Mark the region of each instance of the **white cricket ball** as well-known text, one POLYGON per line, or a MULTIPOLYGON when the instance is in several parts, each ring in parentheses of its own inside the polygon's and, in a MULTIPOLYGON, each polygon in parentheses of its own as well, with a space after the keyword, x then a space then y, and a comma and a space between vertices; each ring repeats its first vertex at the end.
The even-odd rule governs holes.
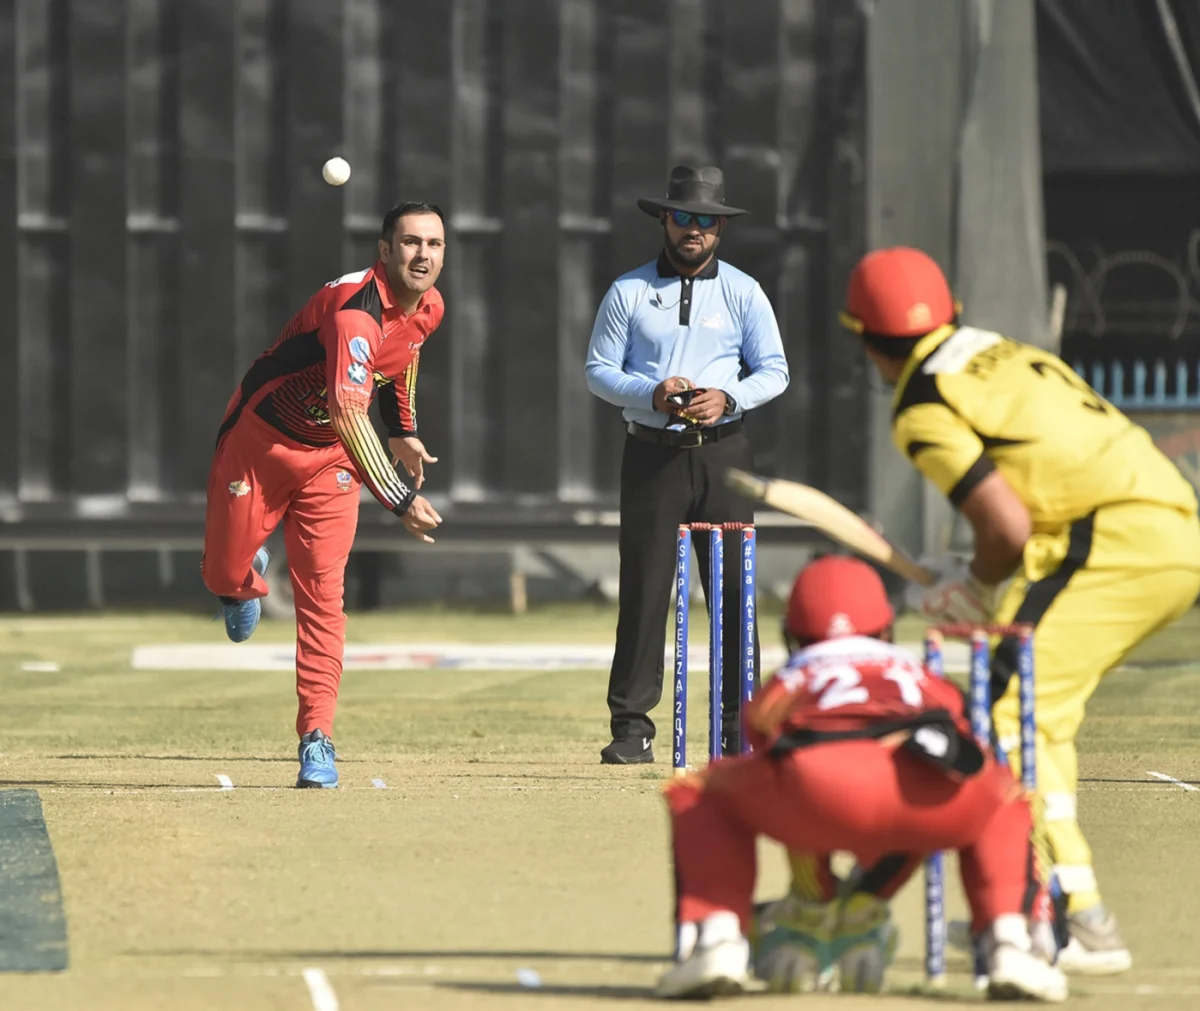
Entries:
POLYGON ((352 173, 349 163, 341 156, 331 158, 323 164, 322 174, 325 181, 329 184, 335 186, 340 186, 346 183, 352 173))

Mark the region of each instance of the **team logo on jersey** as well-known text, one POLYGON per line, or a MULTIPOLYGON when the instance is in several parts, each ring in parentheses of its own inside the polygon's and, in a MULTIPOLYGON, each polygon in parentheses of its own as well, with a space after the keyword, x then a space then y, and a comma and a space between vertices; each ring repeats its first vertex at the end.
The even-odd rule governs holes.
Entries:
POLYGON ((350 382, 358 386, 364 385, 367 381, 369 375, 368 371, 364 365, 360 363, 354 363, 347 368, 347 376, 350 382))
POLYGON ((353 485, 352 475, 347 470, 340 470, 336 472, 335 476, 338 489, 342 491, 348 491, 352 489, 353 485))
POLYGON ((702 317, 698 320, 698 325, 703 328, 720 329, 724 326, 723 314, 719 312, 714 315, 702 317))
POLYGON ((244 480, 237 480, 229 483, 228 488, 229 493, 236 497, 242 497, 248 494, 251 489, 250 484, 244 480))
POLYGON ((310 388, 305 394, 301 402, 303 406, 305 415, 317 424, 326 425, 330 423, 330 419, 328 411, 327 394, 327 389, 323 387, 318 391, 310 388))
POLYGON ((370 346, 367 340, 360 336, 356 336, 349 341, 349 351, 352 358, 359 363, 366 363, 370 358, 370 346))

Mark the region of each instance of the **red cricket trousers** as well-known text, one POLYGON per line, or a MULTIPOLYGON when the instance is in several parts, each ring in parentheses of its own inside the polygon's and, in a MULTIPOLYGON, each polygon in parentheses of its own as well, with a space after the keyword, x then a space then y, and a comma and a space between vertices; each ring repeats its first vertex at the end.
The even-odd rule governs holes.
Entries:
POLYGON ((940 849, 958 849, 964 887, 973 912, 973 929, 980 930, 1003 913, 1019 913, 1032 899, 1031 815, 1028 803, 1010 773, 989 757, 981 773, 956 783, 928 762, 868 739, 813 745, 774 759, 759 752, 717 761, 700 775, 680 778, 664 790, 672 822, 678 922, 699 921, 716 911, 734 911, 748 931, 756 876, 755 837, 765 834, 793 851, 825 857, 836 851, 853 852, 861 866, 870 867, 889 854, 911 855, 902 873, 910 877, 922 857, 940 849))
POLYGON ((344 571, 357 526, 360 481, 340 444, 322 448, 302 446, 266 423, 251 411, 244 411, 234 427, 223 436, 213 461, 208 482, 205 539, 202 572, 206 587, 216 595, 245 600, 267 595, 266 581, 250 566, 256 551, 282 521, 297 621, 296 666, 299 707, 296 730, 300 736, 318 727, 330 737, 342 670, 346 618, 343 609, 344 571))

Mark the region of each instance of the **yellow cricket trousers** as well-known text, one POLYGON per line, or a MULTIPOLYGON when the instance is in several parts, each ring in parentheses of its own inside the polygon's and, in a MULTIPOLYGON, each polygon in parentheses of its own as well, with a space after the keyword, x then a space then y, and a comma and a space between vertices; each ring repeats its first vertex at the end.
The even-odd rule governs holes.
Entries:
MULTIPOLYGON (((1034 650, 1038 802, 1048 852, 1072 913, 1100 902, 1090 848, 1076 820, 1078 769, 1075 741, 1088 701, 1103 676, 1144 640, 1182 615, 1200 595, 1200 519, 1165 507, 1137 502, 1105 507, 1056 533, 1035 533, 1026 547, 1022 575, 1015 579, 995 615, 997 623, 1034 623, 1034 650)), ((994 728, 1001 745, 1007 752, 1015 774, 1020 775, 1019 718, 1015 640, 1001 640, 995 647, 993 665, 994 728)))

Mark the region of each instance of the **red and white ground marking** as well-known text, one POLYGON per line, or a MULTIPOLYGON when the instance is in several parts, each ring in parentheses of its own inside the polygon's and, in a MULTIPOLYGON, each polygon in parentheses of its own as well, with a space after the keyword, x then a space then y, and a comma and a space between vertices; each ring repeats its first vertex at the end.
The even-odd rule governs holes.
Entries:
MULTIPOLYGON (((344 651, 344 669, 355 670, 607 670, 612 665, 613 649, 612 644, 580 644, 502 643, 476 644, 430 643, 349 644, 344 651)), ((295 651, 293 644, 192 643, 137 646, 132 652, 131 667, 141 670, 207 670, 294 671, 295 651)), ((967 643, 946 643, 945 664, 949 671, 966 671, 968 659, 967 643)), ((688 652, 689 671, 699 674, 708 673, 708 646, 696 644, 688 652)), ((782 647, 763 647, 760 666, 765 673, 782 664, 786 658, 782 647)), ((674 660, 669 649, 663 658, 669 668, 674 660)), ((919 650, 917 644, 906 644, 910 649, 919 650)))

